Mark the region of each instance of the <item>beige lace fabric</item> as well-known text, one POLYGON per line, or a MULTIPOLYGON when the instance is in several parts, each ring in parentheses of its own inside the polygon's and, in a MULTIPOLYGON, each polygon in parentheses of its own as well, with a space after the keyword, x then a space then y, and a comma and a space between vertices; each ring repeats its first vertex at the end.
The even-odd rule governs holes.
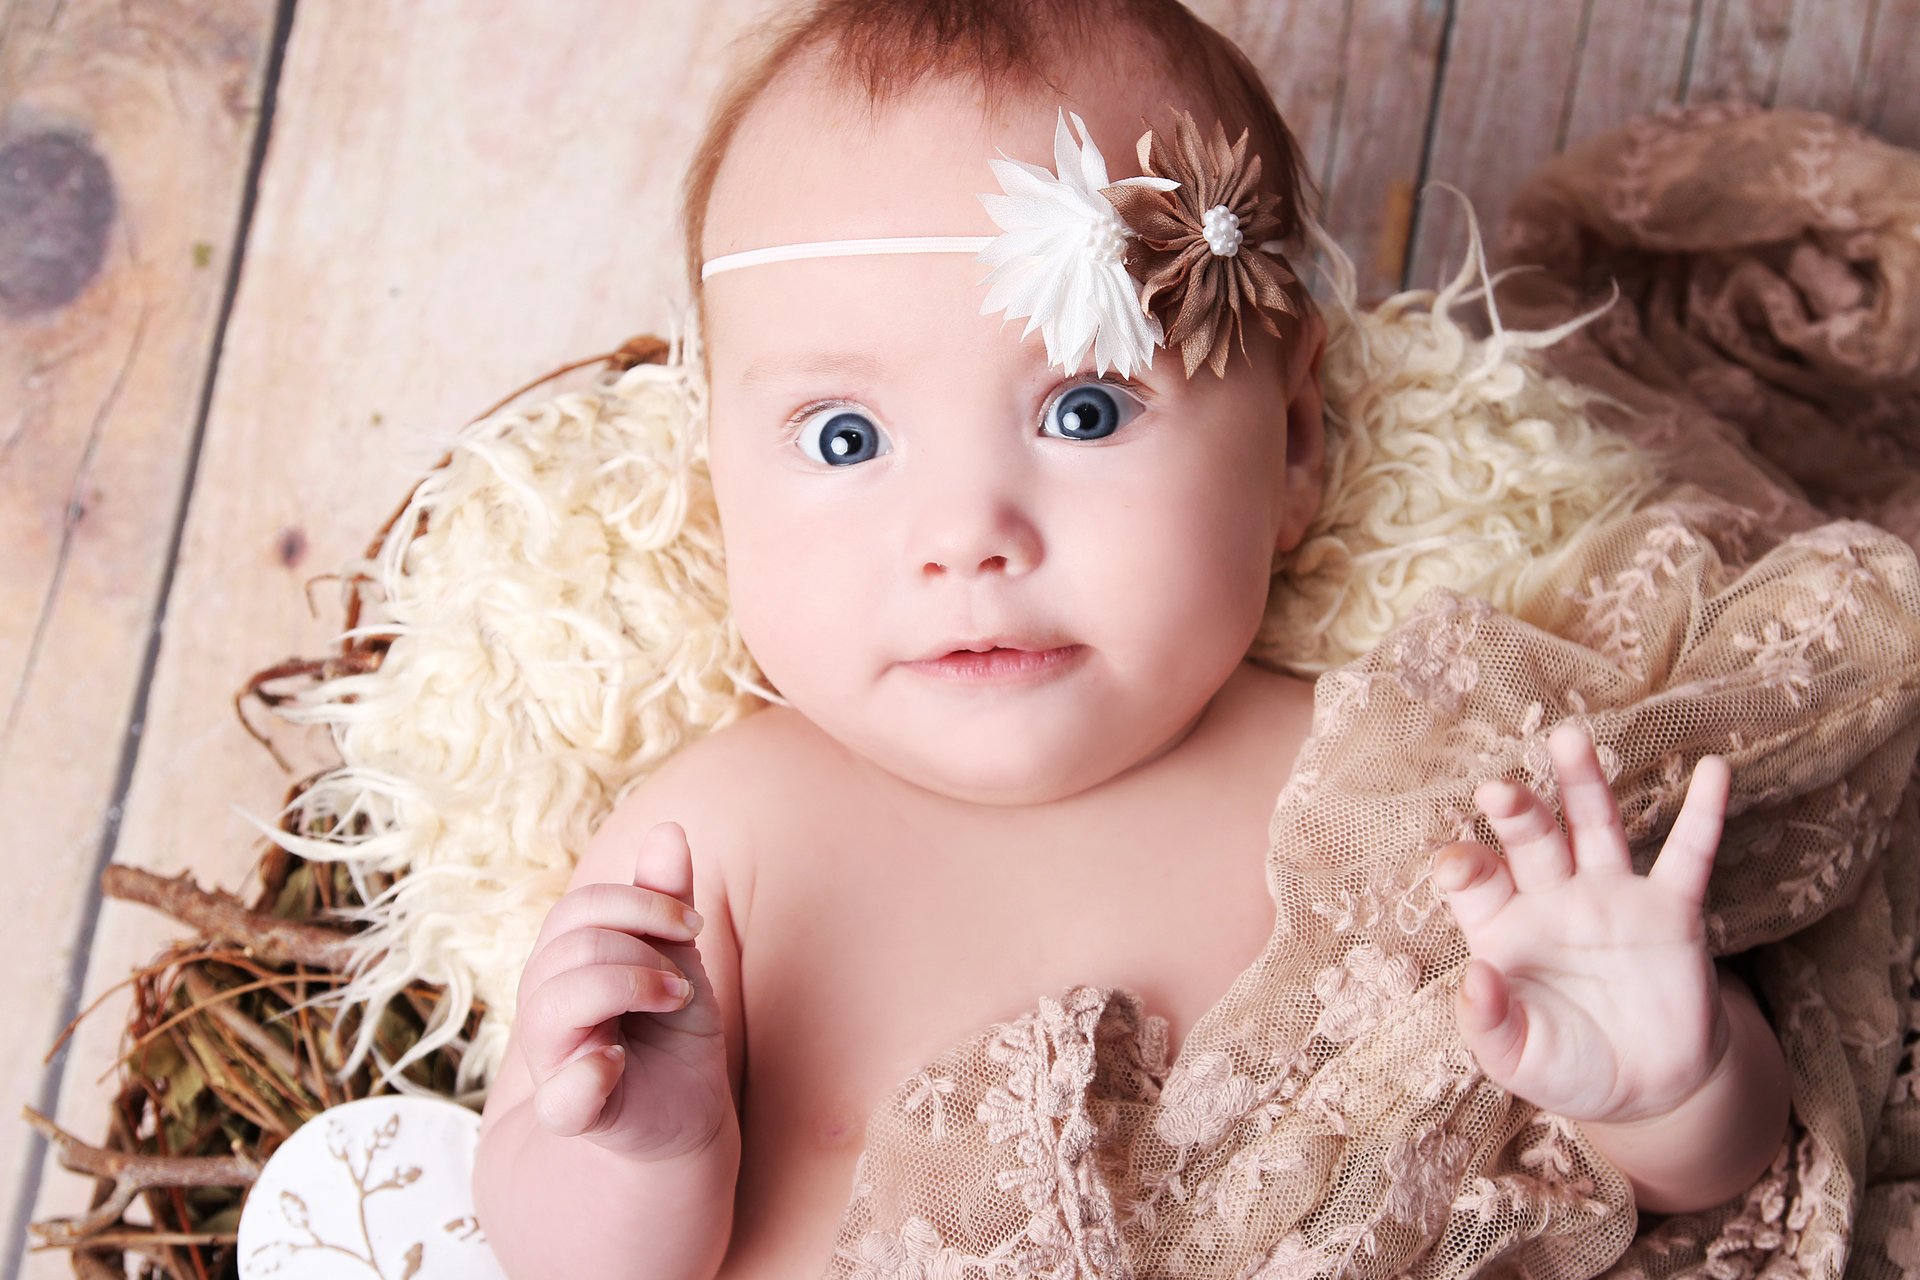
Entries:
POLYGON ((1615 398, 1608 422, 1670 455, 1679 480, 1583 538, 1551 580, 1507 607, 1438 587, 1367 653, 1318 677, 1314 729, 1274 810, 1266 875, 1277 917, 1265 949, 1171 1055, 1166 1025, 1128 989, 1081 984, 944 1052, 875 1107, 826 1276, 846 1280, 1220 1277, 1231 1280, 1500 1276, 1888 1277, 1920 1273, 1920 1073, 1914 1060, 1920 907, 1920 572, 1905 535, 1920 529, 1913 451, 1920 424, 1920 158, 1819 116, 1714 107, 1653 117, 1575 148, 1537 173, 1516 197, 1501 256, 1545 268, 1506 277, 1497 295, 1504 324, 1542 329, 1590 309, 1617 274, 1626 297, 1599 321, 1543 353, 1546 364, 1615 398), (1453 1024, 1452 1000, 1469 951, 1429 877, 1431 854, 1455 838, 1494 839, 1470 805, 1479 781, 1520 779, 1554 800, 1546 735, 1568 718, 1589 728, 1645 873, 1702 754, 1723 753, 1733 765, 1732 813, 1705 904, 1708 945, 1749 977, 1787 1052, 1793 1104, 1789 1139, 1757 1184, 1713 1210, 1667 1217, 1636 1213, 1629 1185, 1574 1125, 1503 1092, 1479 1072, 1453 1024))

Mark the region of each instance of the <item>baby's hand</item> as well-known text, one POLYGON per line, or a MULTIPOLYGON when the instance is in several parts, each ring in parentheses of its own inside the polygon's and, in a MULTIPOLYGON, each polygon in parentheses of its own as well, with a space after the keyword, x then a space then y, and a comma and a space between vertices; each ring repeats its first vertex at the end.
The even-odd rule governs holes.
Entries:
POLYGON ((649 1163, 699 1151, 720 1133, 733 1106, 722 1024, 711 986, 692 941, 699 928, 683 917, 692 900, 691 852, 680 824, 665 821, 650 828, 639 847, 634 884, 585 883, 564 896, 549 913, 520 980, 517 1030, 534 1085, 533 1106, 541 1126, 560 1136, 580 1136, 621 1154, 649 1163), (680 978, 691 979, 691 995, 681 993, 680 978), (668 945, 671 959, 644 938, 668 945))
POLYGON ((1540 1108, 1576 1120, 1619 1123, 1665 1114, 1691 1097, 1717 1064, 1730 1039, 1714 963, 1705 946, 1702 906, 1726 811, 1731 772, 1718 755, 1701 758, 1663 850, 1646 877, 1635 875, 1618 810, 1587 734, 1571 724, 1555 731, 1548 740, 1572 840, 1571 851, 1549 808, 1525 786, 1488 782, 1475 791, 1508 855, 1479 844, 1452 845, 1435 859, 1434 876, 1473 953, 1456 999, 1456 1017, 1469 1048, 1492 1081, 1540 1108))

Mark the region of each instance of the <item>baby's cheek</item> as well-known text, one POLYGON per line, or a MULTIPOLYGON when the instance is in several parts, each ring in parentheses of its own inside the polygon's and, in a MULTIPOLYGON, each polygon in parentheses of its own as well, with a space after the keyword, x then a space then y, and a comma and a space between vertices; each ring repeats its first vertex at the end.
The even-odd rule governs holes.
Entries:
POLYGON ((1104 560, 1102 591, 1136 633, 1152 637, 1155 647, 1170 655, 1183 652, 1197 658, 1216 649, 1236 659, 1264 613, 1272 559, 1268 511, 1243 486, 1217 479, 1212 483, 1167 484, 1157 495, 1129 506, 1124 529, 1109 530, 1110 555, 1104 560))
POLYGON ((1246 475, 1249 459, 1216 468, 1166 469, 1156 485, 1109 506, 1100 522, 1106 526, 1101 539, 1123 553, 1118 558, 1132 561, 1130 571, 1143 583, 1157 583, 1159 592, 1203 598, 1244 591, 1251 581, 1262 585, 1271 559, 1267 506, 1246 475))
POLYGON ((750 653, 766 675, 790 696, 852 663, 864 662, 873 643, 872 628, 860 624, 874 616, 875 606, 862 592, 871 591, 871 576, 858 573, 861 562, 843 549, 824 544, 827 536, 818 526, 770 519, 763 510, 729 530, 727 553, 729 604, 750 653))

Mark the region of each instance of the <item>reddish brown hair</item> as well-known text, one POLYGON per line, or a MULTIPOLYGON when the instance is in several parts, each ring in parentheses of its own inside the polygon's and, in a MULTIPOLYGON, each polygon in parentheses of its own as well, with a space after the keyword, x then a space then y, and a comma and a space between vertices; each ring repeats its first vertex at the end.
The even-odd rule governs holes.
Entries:
MULTIPOLYGON (((704 322, 700 247, 713 185, 731 141, 750 109, 784 69, 817 51, 826 56, 825 70, 865 95, 870 112, 924 82, 970 81, 984 92, 988 114, 996 112, 1005 95, 1059 90, 1046 73, 1076 57, 1114 59, 1119 39, 1131 38, 1126 53, 1149 56, 1173 82, 1191 90, 1201 105, 1190 108, 1206 129, 1208 109, 1218 116, 1230 141, 1246 127, 1253 152, 1261 158, 1261 187, 1281 197, 1284 241, 1298 246, 1302 236, 1300 200, 1310 196, 1316 219, 1323 199, 1307 171, 1299 147, 1256 68, 1235 44, 1176 0, 813 0, 771 17, 743 36, 748 57, 721 88, 696 149, 683 186, 681 220, 689 285, 704 322)), ((1305 314, 1314 306, 1302 282, 1286 286, 1305 314)))

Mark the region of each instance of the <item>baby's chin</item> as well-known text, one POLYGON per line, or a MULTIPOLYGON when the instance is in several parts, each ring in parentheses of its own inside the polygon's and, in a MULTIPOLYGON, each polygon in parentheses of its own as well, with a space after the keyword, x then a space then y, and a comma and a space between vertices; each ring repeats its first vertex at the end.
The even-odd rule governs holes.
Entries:
POLYGON ((1009 708, 1005 715, 970 715, 958 708, 942 722, 906 722, 890 717, 882 726, 838 724, 828 731, 884 785, 898 785, 975 807, 1008 809, 1053 804, 1086 794, 1126 778, 1138 778, 1188 738, 1205 708, 1197 708, 1164 731, 1155 726, 1106 724, 1083 708, 1062 710, 1009 708))

